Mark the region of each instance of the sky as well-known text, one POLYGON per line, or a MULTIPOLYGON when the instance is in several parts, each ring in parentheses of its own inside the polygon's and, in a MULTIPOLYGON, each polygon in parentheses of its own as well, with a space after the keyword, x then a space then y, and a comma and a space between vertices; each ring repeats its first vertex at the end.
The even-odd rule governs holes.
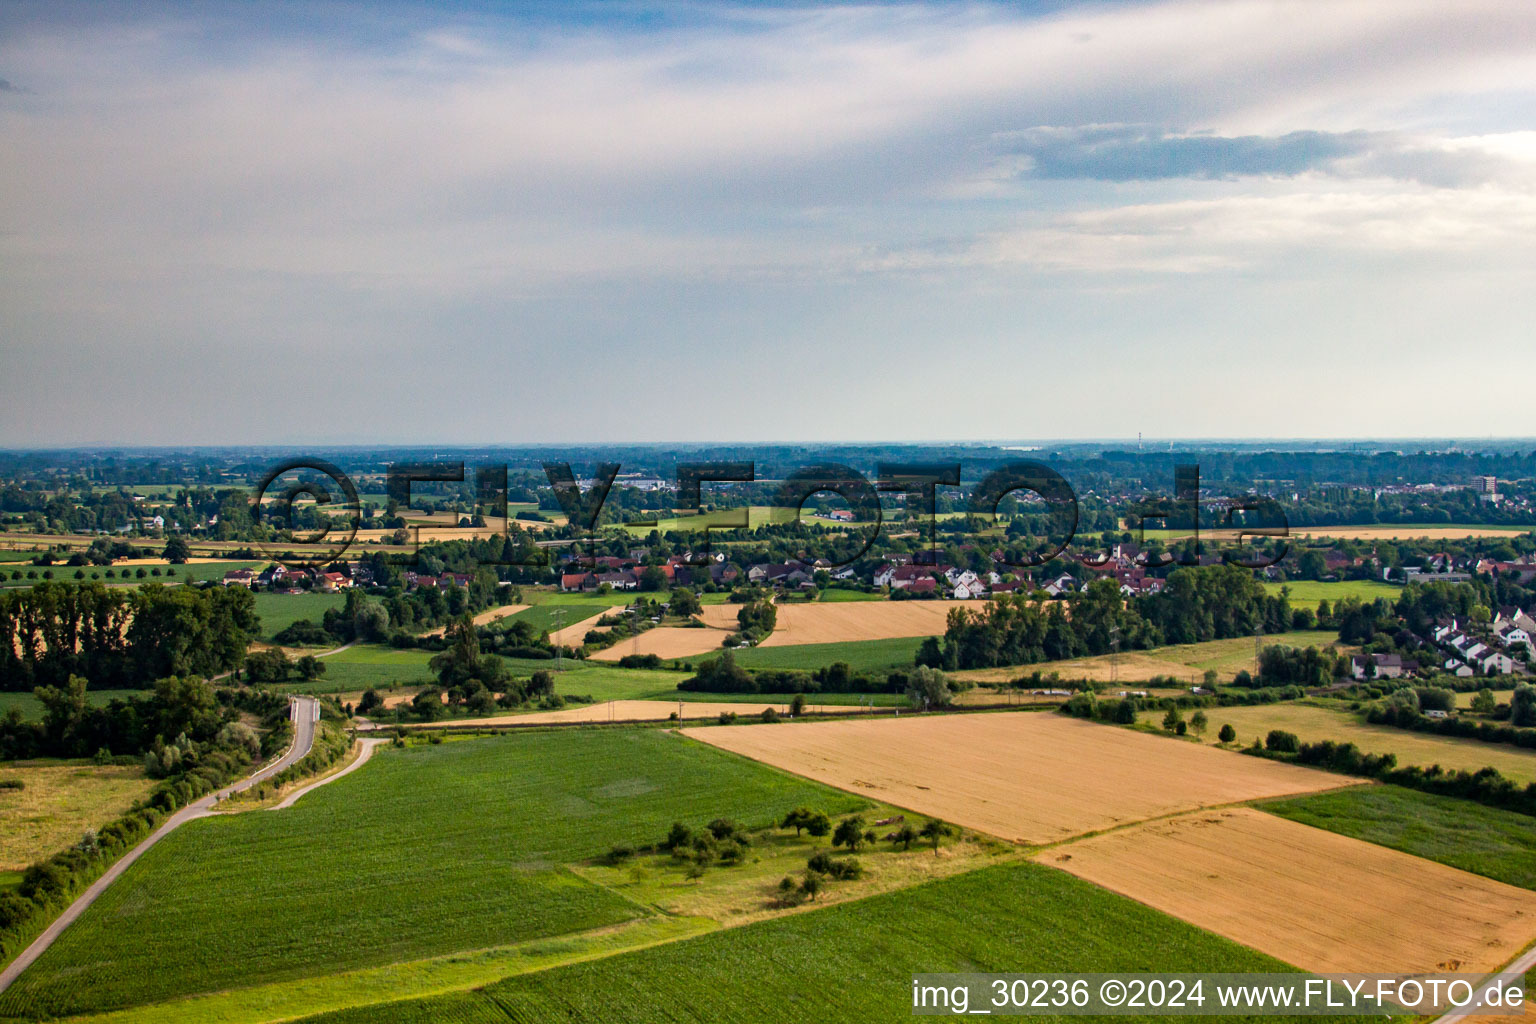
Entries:
POLYGON ((1536 6, 1499 0, 1243 0, 1084 4, 276 4, 5 3, 0 20, 0 447, 103 444, 476 443, 1245 437, 1476 437, 1536 435, 1525 394, 1536 343, 1536 6))

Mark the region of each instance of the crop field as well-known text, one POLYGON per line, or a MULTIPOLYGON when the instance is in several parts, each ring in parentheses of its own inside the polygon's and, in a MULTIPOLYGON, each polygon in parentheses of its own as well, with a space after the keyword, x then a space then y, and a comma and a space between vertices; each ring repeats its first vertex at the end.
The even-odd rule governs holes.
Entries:
POLYGON ((1296 538, 1331 538, 1365 540, 1426 539, 1439 540, 1514 536, 1536 530, 1536 526, 1516 525, 1394 524, 1312 527, 1292 527, 1290 535, 1296 538))
MULTIPOLYGON (((1237 743, 1246 745, 1256 738, 1261 740, 1274 728, 1295 733, 1303 743, 1325 740, 1355 743, 1364 753, 1396 755, 1399 766, 1440 764, 1443 768, 1473 772, 1488 765, 1522 785, 1536 781, 1536 752, 1518 747, 1367 724, 1352 712, 1307 704, 1290 702, 1246 707, 1214 708, 1206 710, 1210 725, 1204 738, 1213 743, 1223 724, 1232 724, 1237 733, 1237 743)), ((1162 713, 1145 712, 1139 720, 1156 724, 1161 721, 1162 713)))
POLYGON ((287 594, 262 592, 254 595, 256 612, 260 616, 262 636, 268 640, 298 620, 307 619, 319 625, 326 610, 343 606, 345 599, 343 595, 312 593, 287 594))
POLYGON ((532 590, 525 587, 522 600, 530 607, 511 616, 514 621, 527 622, 540 630, 554 630, 557 624, 555 615, 560 614, 561 635, 565 637, 576 636, 574 644, 568 639, 561 642, 577 647, 589 626, 584 626, 577 635, 573 627, 598 617, 617 606, 621 607, 635 599, 636 595, 630 592, 614 592, 607 594, 582 594, 532 590))
MULTIPOLYGON (((768 707, 787 714, 790 704, 780 695, 742 695, 742 701, 723 702, 710 700, 675 701, 649 700, 617 700, 588 705, 580 705, 556 711, 510 714, 474 719, 456 719, 435 723, 405 724, 409 728, 426 728, 459 722, 489 726, 515 724, 519 725, 622 722, 631 721, 666 721, 677 714, 683 722, 715 722, 721 713, 733 713, 745 718, 758 714, 768 707)), ((814 714, 858 713, 858 706, 850 704, 807 704, 807 712, 814 714)))
POLYGON ((0 763, 0 780, 20 780, 25 789, 0 789, 0 871, 16 871, 78 841, 86 830, 99 828, 113 821, 150 792, 155 783, 145 775, 143 767, 97 766, 87 761, 11 761, 0 763))
POLYGON ((1043 844, 1159 815, 1258 798, 1319 791, 1353 783, 1348 778, 1041 712, 1004 712, 962 715, 880 717, 850 721, 685 729, 683 734, 825 783, 1012 841, 1043 844))
POLYGON ((807 644, 788 646, 750 648, 736 651, 735 658, 738 665, 748 669, 790 669, 810 671, 842 661, 858 672, 877 672, 911 667, 923 638, 913 637, 826 644, 807 644))
POLYGON ((1438 863, 1246 808, 1231 808, 1151 822, 1074 842, 1042 854, 1043 862, 1311 972, 1430 971, 1438 970, 1489 971, 1501 965, 1536 937, 1536 894, 1438 863))
POLYGON ((722 815, 750 825, 765 825, 792 806, 809 803, 842 813, 864 802, 652 729, 533 733, 379 751, 367 768, 318 790, 287 810, 214 817, 191 823, 151 850, 0 999, 0 1015, 98 1011, 227 987, 279 981, 583 931, 632 919, 643 909, 577 877, 559 865, 594 856, 615 843, 655 842, 675 819, 701 823, 722 815))
POLYGON ((1526 889, 1536 890, 1536 818, 1464 801, 1386 784, 1345 789, 1311 796, 1266 802, 1261 808, 1268 813, 1431 860, 1526 889))
MULTIPOLYGON (((955 607, 983 608, 982 602, 926 600, 903 601, 812 603, 778 605, 776 629, 761 643, 762 647, 808 644, 824 644, 940 635, 944 633, 948 612, 955 607)), ((737 629, 736 615, 739 605, 706 606, 702 619, 708 625, 729 630, 737 629)))
MULTIPOLYGON (((625 656, 653 654, 665 660, 692 658, 721 651, 725 633, 718 629, 677 626, 658 626, 591 654, 589 659, 601 662, 616 662, 625 656)), ((595 625, 594 621, 580 625, 572 642, 579 643, 585 632, 595 625)))
POLYGON ((1289 590, 1288 601, 1293 608, 1307 607, 1315 610, 1323 599, 1335 604, 1342 598, 1356 597, 1363 602, 1370 602, 1381 598, 1392 602, 1401 594, 1402 586, 1374 580, 1353 580, 1329 582, 1317 581, 1295 580, 1284 582, 1266 582, 1262 584, 1271 595, 1278 595, 1283 587, 1289 590))
POLYGON ((645 1024, 662 1019, 694 1022, 807 1024, 885 1022, 912 1015, 908 976, 918 972, 1003 971, 1285 971, 1287 965, 1064 874, 1029 862, 997 866, 843 904, 738 927, 605 959, 515 976, 475 994, 352 1010, 305 1020, 305 1024, 452 1021, 503 1024, 568 1020, 645 1024))
MULTIPOLYGON (((1245 637, 1169 646, 1139 651, 1122 651, 1116 659, 1106 655, 1031 664, 1022 666, 977 669, 951 673, 955 678, 980 683, 1005 682, 1040 671, 1044 676, 1054 672, 1063 679, 1085 679, 1102 682, 1116 680, 1126 683, 1147 681, 1160 676, 1171 676, 1197 685, 1206 670, 1215 670, 1222 680, 1229 681, 1241 670, 1255 671, 1257 667, 1253 637, 1245 637)), ((1337 645, 1338 634, 1328 631, 1297 631, 1263 638, 1263 646, 1282 645, 1300 648, 1337 645)))

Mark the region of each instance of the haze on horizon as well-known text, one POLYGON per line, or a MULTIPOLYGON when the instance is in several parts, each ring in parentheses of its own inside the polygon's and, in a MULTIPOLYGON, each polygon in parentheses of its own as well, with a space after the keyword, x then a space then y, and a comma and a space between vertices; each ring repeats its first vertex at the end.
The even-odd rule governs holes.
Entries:
POLYGON ((1532 434, 1521 391, 1536 316, 1536 8, 1484 0, 1451 5, 1423 0, 1169 0, 1075 5, 477 4, 5 4, 0 26, 0 446, 501 442, 993 438, 1481 438, 1532 434))

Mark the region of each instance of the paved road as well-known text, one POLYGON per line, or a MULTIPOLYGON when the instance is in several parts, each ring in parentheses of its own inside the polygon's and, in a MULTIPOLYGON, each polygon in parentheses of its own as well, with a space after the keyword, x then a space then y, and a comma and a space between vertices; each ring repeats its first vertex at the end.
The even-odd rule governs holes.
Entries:
POLYGON ((119 877, 145 852, 186 822, 209 815, 216 802, 258 784, 297 762, 309 753, 313 745, 320 707, 315 698, 297 697, 291 702, 291 714, 294 725, 294 742, 282 757, 243 780, 200 799, 173 814, 149 837, 117 861, 68 908, 25 950, 0 973, 0 993, 4 991, 29 966, 119 877))
MULTIPOLYGON (((1536 946, 1527 951, 1480 986, 1477 992, 1478 999, 1503 976, 1522 977, 1536 965, 1536 946)), ((1450 1012, 1436 1019, 1432 1024, 1455 1024, 1470 1017, 1487 1016, 1486 1011, 1470 1009, 1450 1012)))

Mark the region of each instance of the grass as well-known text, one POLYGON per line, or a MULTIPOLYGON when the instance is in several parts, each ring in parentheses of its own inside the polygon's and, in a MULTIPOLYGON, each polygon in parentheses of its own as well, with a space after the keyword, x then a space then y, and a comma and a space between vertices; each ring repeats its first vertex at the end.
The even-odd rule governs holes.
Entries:
POLYGON ((867 592, 859 590, 828 588, 822 591, 818 600, 822 603, 832 603, 870 601, 880 601, 886 599, 886 594, 879 592, 867 592))
MULTIPOLYGON (((568 626, 613 607, 627 605, 639 596, 638 592, 616 591, 605 594, 564 593, 555 591, 539 591, 524 588, 522 601, 532 606, 505 620, 527 622, 542 631, 552 630, 560 626, 568 626), (562 613, 560 621, 556 622, 556 612, 562 613)), ((663 598, 662 594, 653 593, 644 596, 663 598)))
POLYGON ((750 825, 765 824, 797 804, 819 804, 831 812, 863 807, 865 801, 654 729, 551 731, 380 751, 367 768, 316 791, 290 809, 211 818, 191 823, 145 854, 0 1000, 0 1015, 41 1016, 101 1011, 232 987, 273 983, 552 937, 621 923, 645 914, 644 908, 577 877, 561 865, 598 855, 614 844, 657 842, 675 819, 699 824, 722 815, 750 825))
POLYGON ((0 763, 0 779, 20 779, 25 785, 24 790, 0 789, 0 870, 19 870, 78 841, 87 829, 96 829, 113 822, 155 786, 141 767, 97 766, 88 761, 13 761, 0 763))
MULTIPOLYGON (((4 717, 12 707, 21 710, 24 721, 40 721, 42 717, 42 705, 30 692, 0 691, 0 718, 4 717)), ((134 696, 143 696, 149 691, 131 690, 100 690, 88 689, 86 696, 88 704, 97 707, 104 706, 114 699, 127 699, 134 696)))
POLYGON ((838 643, 761 647, 735 651, 736 664, 748 669, 793 669, 810 671, 838 662, 847 662, 854 671, 877 672, 900 668, 911 668, 918 649, 923 642, 923 637, 856 641, 838 643))
POLYGON ((626 1024, 661 1020, 711 1022, 886 1022, 912 1015, 910 975, 921 972, 1288 971, 1285 964, 1064 874, 1031 862, 993 867, 850 903, 762 922, 604 959, 511 978, 472 996, 361 1008, 309 1019, 308 1024, 446 1020, 516 1022, 587 1020, 626 1024))
POLYGON ((154 582, 165 583, 190 583, 222 579, 226 572, 236 569, 261 567, 266 563, 251 561, 220 561, 177 565, 154 565, 144 566, 146 574, 142 579, 135 575, 138 566, 131 564, 119 564, 111 566, 71 566, 60 564, 45 567, 21 566, 8 563, 0 568, 0 582, 11 587, 27 587, 43 581, 41 575, 44 569, 51 570, 53 582, 93 582, 108 585, 137 585, 154 582), (38 580, 25 579, 26 572, 34 569, 38 574, 38 580), (22 573, 23 579, 11 580, 11 574, 19 569, 22 573), (76 579, 76 571, 84 573, 84 579, 76 579), (160 576, 149 575, 154 568, 159 570, 160 576), (105 576, 109 568, 113 573, 112 577, 105 576), (168 575, 173 569, 175 575, 168 575))
POLYGON ((311 682, 286 684, 286 688, 308 693, 346 693, 374 688, 383 689, 420 684, 411 688, 418 689, 436 680, 428 664, 434 652, 417 649, 399 649, 373 644, 359 644, 321 659, 325 669, 324 675, 311 682))
MULTIPOLYGON (((1356 713, 1307 703, 1285 702, 1267 705, 1205 709, 1210 723, 1205 739, 1212 743, 1223 724, 1232 724, 1242 745, 1264 738, 1272 728, 1295 733, 1304 743, 1321 741, 1352 742, 1365 753, 1395 753, 1399 766, 1440 764, 1445 769, 1473 771, 1490 765, 1522 786, 1536 781, 1536 752, 1511 746, 1366 724, 1356 713)), ((1139 720, 1157 725, 1162 720, 1163 712, 1143 712, 1139 720)))
POLYGON ((298 620, 307 619, 319 625, 326 610, 341 607, 345 600, 344 595, 312 593, 288 594, 264 592, 254 595, 256 612, 261 617, 261 635, 268 640, 298 620))
POLYGON ((1306 797, 1281 799, 1260 805, 1263 810, 1301 823, 1395 849, 1524 888, 1536 890, 1536 830, 1530 817, 1453 798, 1388 785, 1351 787, 1306 797))
POLYGON ((1373 580, 1355 580, 1331 582, 1296 580, 1282 583, 1266 582, 1262 584, 1271 595, 1278 595, 1282 588, 1289 588, 1289 603, 1293 608, 1306 607, 1315 610, 1323 599, 1335 605, 1341 598, 1354 597, 1367 603, 1382 597, 1392 602, 1401 594, 1402 586, 1373 580))

